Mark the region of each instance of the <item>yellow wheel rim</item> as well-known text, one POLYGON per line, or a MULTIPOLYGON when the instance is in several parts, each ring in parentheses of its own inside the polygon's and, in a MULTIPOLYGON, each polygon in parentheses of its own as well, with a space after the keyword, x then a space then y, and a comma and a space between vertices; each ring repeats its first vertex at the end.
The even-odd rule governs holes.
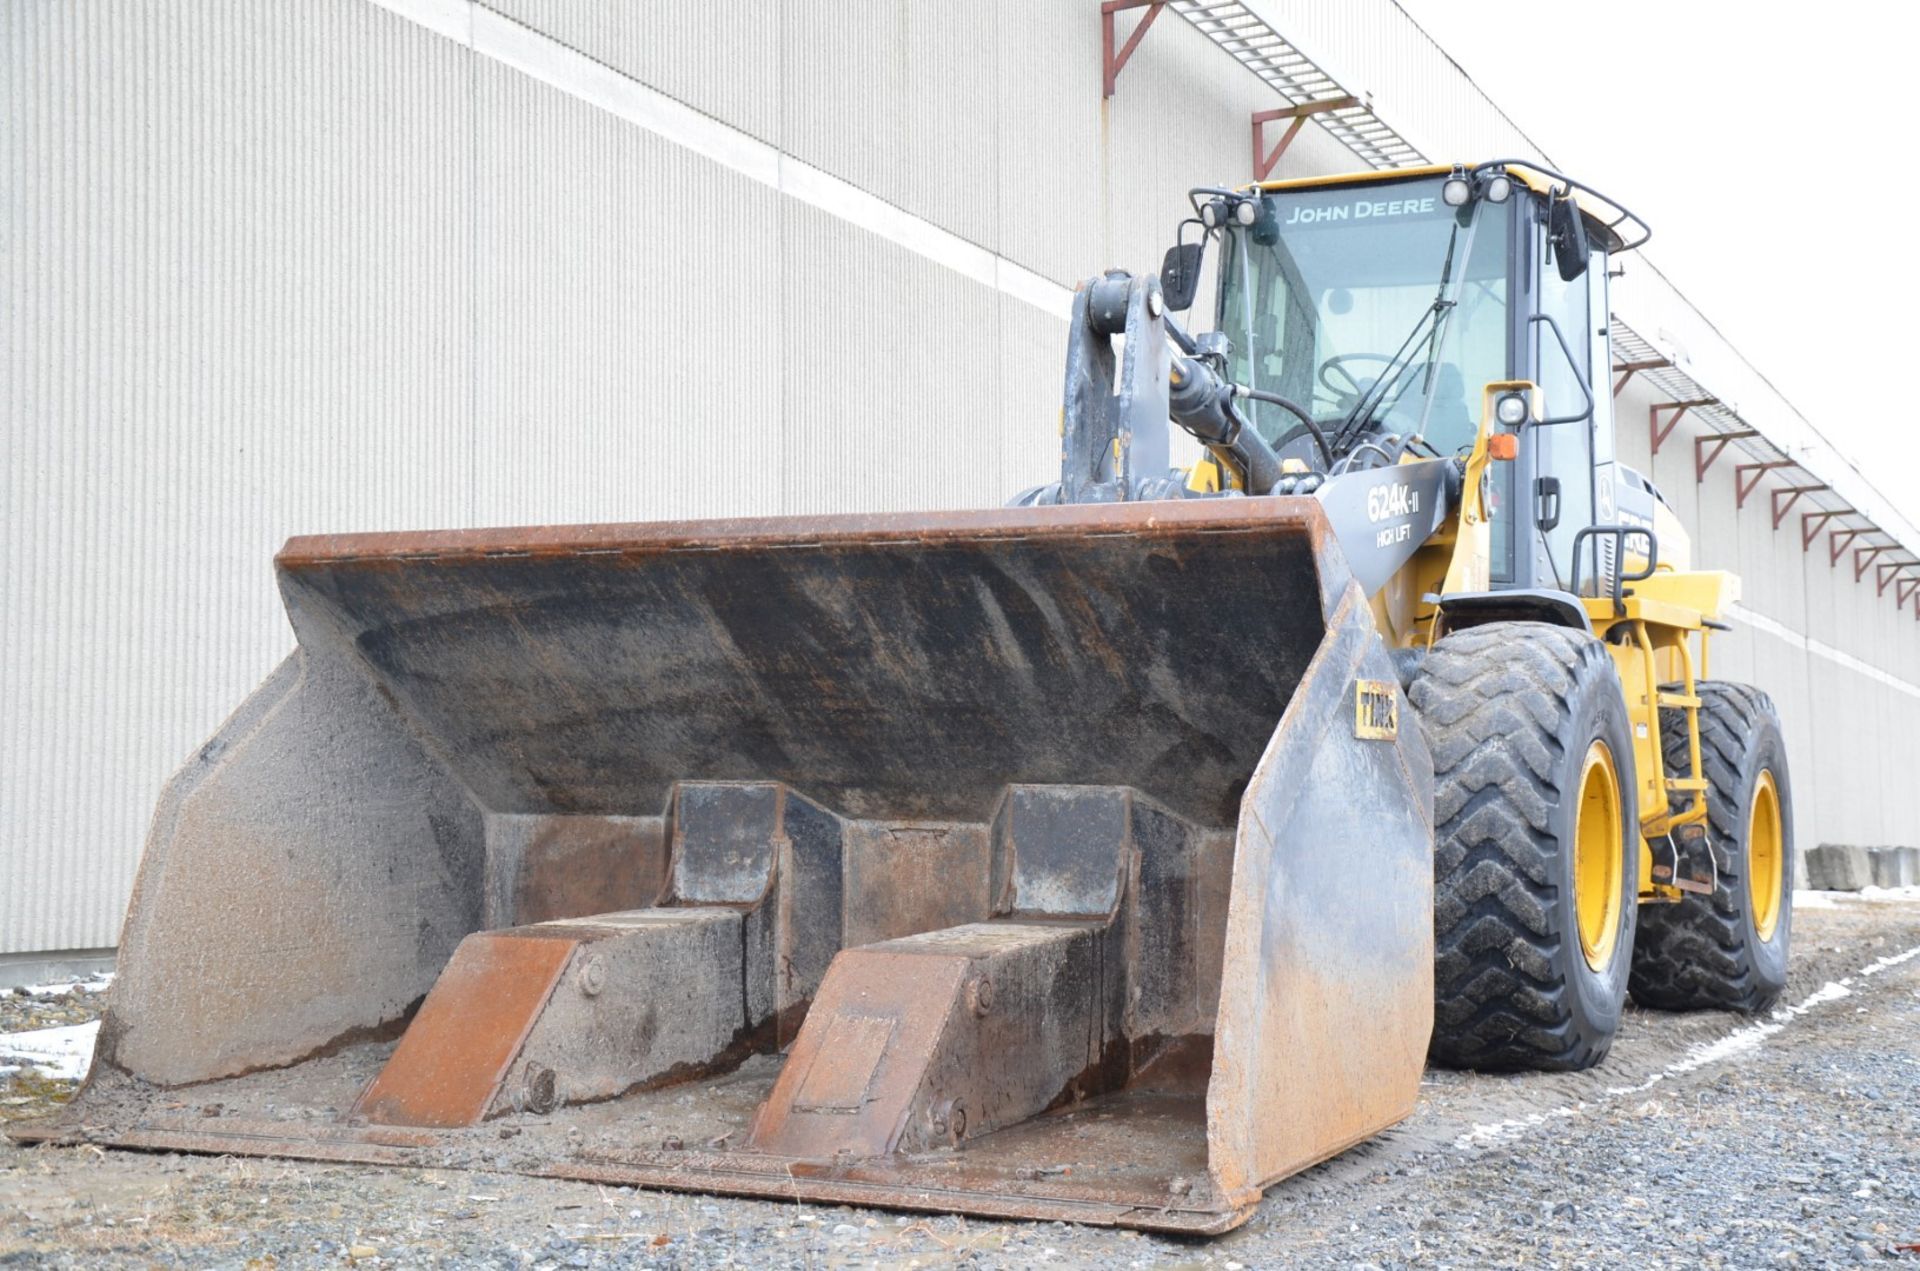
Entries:
POLYGON ((1583 954, 1592 970, 1605 970, 1616 945, 1623 898, 1624 848, 1620 790, 1614 759, 1605 743, 1596 739, 1589 748, 1582 767, 1576 812, 1574 870, 1576 920, 1583 954))
POLYGON ((1771 770, 1762 770, 1756 783, 1748 821, 1747 856, 1747 883, 1749 890, 1750 908, 1756 932, 1763 942, 1772 939, 1780 916, 1784 863, 1784 836, 1777 789, 1771 770))

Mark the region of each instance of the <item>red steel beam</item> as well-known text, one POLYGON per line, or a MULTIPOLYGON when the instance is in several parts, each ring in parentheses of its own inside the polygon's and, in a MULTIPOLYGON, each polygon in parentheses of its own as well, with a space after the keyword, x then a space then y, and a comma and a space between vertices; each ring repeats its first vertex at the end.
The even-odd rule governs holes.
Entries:
POLYGON ((1757 430, 1746 429, 1722 434, 1709 434, 1694 438, 1696 475, 1696 484, 1702 484, 1707 471, 1732 441, 1757 436, 1757 430), (1714 443, 1711 453, 1706 453, 1705 448, 1708 443, 1714 443))
MULTIPOLYGON (((1714 399, 1696 399, 1684 401, 1653 404, 1649 409, 1649 427, 1652 455, 1657 455, 1661 446, 1678 424, 1686 412, 1692 408, 1714 404, 1714 399), (1660 420, 1661 411, 1674 411, 1672 418, 1662 427, 1660 420)), ((1633 371, 1629 368, 1618 384, 1623 385, 1633 371)), ((1636 364, 1626 364, 1631 369, 1636 364)), ((1616 384, 1616 397, 1619 390, 1616 384)))
POLYGON ((1781 460, 1741 465, 1736 465, 1735 471, 1736 497, 1736 510, 1744 509, 1744 503, 1767 471, 1796 466, 1791 460, 1781 460), (1750 480, 1744 475, 1749 472, 1753 474, 1750 480))
POLYGON ((1877 556, 1893 548, 1890 544, 1863 546, 1854 550, 1854 570, 1856 584, 1862 579, 1868 565, 1872 563, 1877 556))
POLYGON ((1163 8, 1165 0, 1105 0, 1101 7, 1102 21, 1103 96, 1108 99, 1114 95, 1118 76, 1163 8), (1143 7, 1149 9, 1116 53, 1115 42, 1115 17, 1118 12, 1143 7))
POLYGON ((1830 566, 1835 566, 1853 540, 1869 530, 1862 528, 1842 528, 1834 530, 1830 537, 1830 566))
POLYGON ((1673 364, 1669 359, 1657 358, 1653 359, 1613 364, 1612 370, 1620 377, 1614 383, 1613 393, 1617 398, 1633 375, 1641 371, 1670 368, 1673 364))
POLYGON ((1896 588, 1896 606, 1904 609, 1909 598, 1913 596, 1916 589, 1920 589, 1920 578, 1902 578, 1897 581, 1896 588))
POLYGON ((1853 510, 1849 508, 1827 511, 1815 511, 1802 514, 1802 533, 1803 553, 1810 552, 1811 544, 1829 521, 1836 517, 1853 514, 1853 510))
POLYGON ((1312 101, 1292 107, 1255 112, 1251 117, 1252 156, 1255 179, 1265 181, 1310 116, 1360 105, 1360 98, 1349 95, 1336 98, 1312 101), (1291 119, 1290 126, 1269 152, 1265 145, 1265 124, 1291 119))
POLYGON ((1771 499, 1773 514, 1773 527, 1776 532, 1794 505, 1803 495, 1828 489, 1827 485, 1822 484, 1779 488, 1771 492, 1771 499), (1783 504, 1782 496, 1787 496, 1783 504))
POLYGON ((1876 596, 1882 596, 1890 582, 1905 570, 1920 562, 1907 561, 1879 563, 1875 565, 1876 581, 1876 596))

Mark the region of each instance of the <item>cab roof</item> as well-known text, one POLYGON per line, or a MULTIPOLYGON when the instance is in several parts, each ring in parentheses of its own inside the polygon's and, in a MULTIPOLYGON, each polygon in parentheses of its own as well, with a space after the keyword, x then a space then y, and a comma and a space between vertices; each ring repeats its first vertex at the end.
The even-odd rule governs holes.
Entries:
POLYGON ((1578 181, 1536 163, 1520 160, 1491 160, 1478 163, 1442 164, 1258 182, 1244 188, 1272 192, 1351 185, 1384 184, 1448 176, 1455 172, 1474 173, 1501 171, 1538 196, 1570 195, 1588 223, 1590 230, 1612 255, 1637 249, 1651 237, 1651 228, 1617 201, 1578 181))

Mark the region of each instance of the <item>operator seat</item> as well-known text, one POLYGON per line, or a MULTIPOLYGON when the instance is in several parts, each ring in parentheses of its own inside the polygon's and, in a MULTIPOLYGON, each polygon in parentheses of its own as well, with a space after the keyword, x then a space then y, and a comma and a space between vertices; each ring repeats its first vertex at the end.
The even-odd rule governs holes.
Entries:
POLYGON ((1426 439, 1433 448, 1442 455, 1452 454, 1472 443, 1476 429, 1476 422, 1467 401, 1465 378, 1458 365, 1452 362, 1443 362, 1437 367, 1432 403, 1427 415, 1426 439))

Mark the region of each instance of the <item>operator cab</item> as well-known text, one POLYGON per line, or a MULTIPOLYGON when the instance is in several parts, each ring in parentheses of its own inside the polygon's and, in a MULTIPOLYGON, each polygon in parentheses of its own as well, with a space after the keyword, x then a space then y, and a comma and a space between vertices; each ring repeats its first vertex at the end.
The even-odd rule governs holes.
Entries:
MULTIPOLYGON (((1463 457, 1473 446, 1481 419, 1484 385, 1527 380, 1541 388, 1541 408, 1522 432, 1517 460, 1492 465, 1488 498, 1492 513, 1491 574, 1495 587, 1574 590, 1573 559, 1580 530, 1616 521, 1613 404, 1608 384, 1608 257, 1643 244, 1647 233, 1633 215, 1578 183, 1534 165, 1500 162, 1193 191, 1200 242, 1175 246, 1165 271, 1172 308, 1186 308, 1205 242, 1219 240, 1215 326, 1225 338, 1226 379, 1253 390, 1248 418, 1283 460, 1331 475, 1415 459, 1463 457)), ((1583 590, 1611 572, 1616 543, 1589 536, 1581 544, 1583 590)))

